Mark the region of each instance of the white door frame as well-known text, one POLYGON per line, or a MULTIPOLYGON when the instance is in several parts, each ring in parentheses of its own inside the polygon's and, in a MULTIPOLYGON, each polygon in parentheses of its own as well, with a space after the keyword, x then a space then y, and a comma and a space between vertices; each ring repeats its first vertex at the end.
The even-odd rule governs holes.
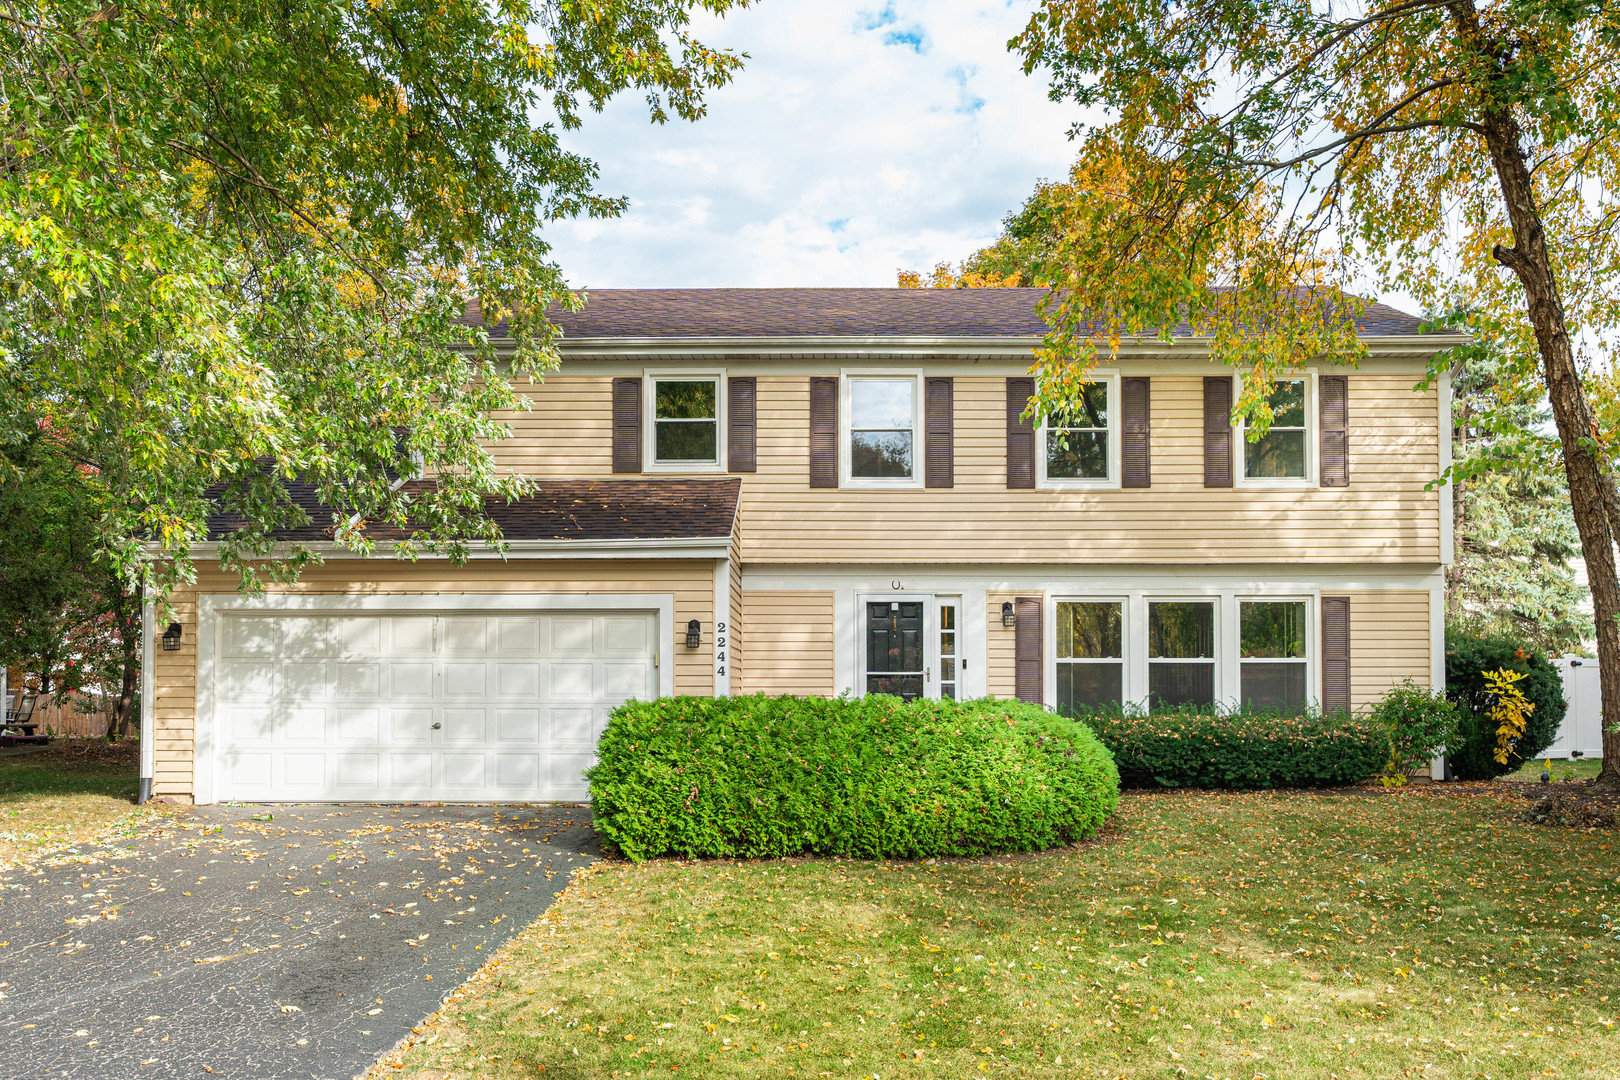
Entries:
POLYGON ((655 663, 660 696, 674 695, 674 594, 491 594, 443 593, 353 596, 344 594, 269 594, 255 599, 233 594, 202 594, 198 598, 198 656, 194 754, 193 799, 198 805, 215 803, 216 754, 215 683, 223 615, 234 613, 297 612, 414 612, 448 614, 499 612, 640 611, 656 614, 658 641, 655 663))

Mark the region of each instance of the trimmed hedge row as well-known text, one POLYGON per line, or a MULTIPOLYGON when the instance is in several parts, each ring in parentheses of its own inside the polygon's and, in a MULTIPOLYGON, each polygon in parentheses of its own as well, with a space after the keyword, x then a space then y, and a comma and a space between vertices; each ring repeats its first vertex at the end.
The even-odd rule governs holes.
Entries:
POLYGON ((1148 715, 1099 714, 1082 717, 1113 755, 1126 785, 1245 789, 1347 785, 1360 782, 1380 771, 1390 754, 1389 734, 1374 721, 1338 713, 1327 717, 1282 715, 1260 712, 1219 715, 1185 712, 1148 715))
POLYGON ((1040 850, 1072 842, 1095 833, 1118 805, 1118 775, 1111 756, 1085 726, 1030 705, 1007 701, 902 701, 891 696, 825 699, 755 696, 717 699, 682 697, 627 703, 614 711, 598 746, 599 763, 589 771, 595 828, 620 851, 636 861, 656 856, 765 858, 809 853, 867 858, 963 855, 1040 850))

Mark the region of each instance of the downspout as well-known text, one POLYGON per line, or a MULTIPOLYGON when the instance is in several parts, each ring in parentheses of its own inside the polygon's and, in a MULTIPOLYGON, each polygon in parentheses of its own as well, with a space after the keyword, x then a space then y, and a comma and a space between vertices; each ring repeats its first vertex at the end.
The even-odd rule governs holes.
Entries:
POLYGON ((155 731, 154 718, 155 602, 148 601, 143 604, 141 622, 141 705, 140 728, 140 773, 138 803, 143 805, 151 801, 155 766, 155 731))

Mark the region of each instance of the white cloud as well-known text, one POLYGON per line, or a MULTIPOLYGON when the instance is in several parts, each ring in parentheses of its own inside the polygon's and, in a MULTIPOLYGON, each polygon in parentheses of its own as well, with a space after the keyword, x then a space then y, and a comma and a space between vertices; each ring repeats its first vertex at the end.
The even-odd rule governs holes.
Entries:
POLYGON ((629 93, 565 138, 566 145, 599 161, 602 193, 629 195, 631 208, 616 221, 559 223, 547 232, 570 283, 587 287, 686 286, 892 285, 897 267, 928 268, 941 259, 958 259, 993 239, 1003 216, 1023 203, 1038 178, 1063 176, 1073 153, 1066 133, 1078 110, 1046 100, 1044 78, 1026 76, 1005 45, 1029 16, 1023 5, 993 7, 964 0, 764 0, 758 7, 698 27, 704 43, 747 51, 751 58, 732 85, 710 95, 709 114, 696 124, 649 125, 643 103, 629 93))

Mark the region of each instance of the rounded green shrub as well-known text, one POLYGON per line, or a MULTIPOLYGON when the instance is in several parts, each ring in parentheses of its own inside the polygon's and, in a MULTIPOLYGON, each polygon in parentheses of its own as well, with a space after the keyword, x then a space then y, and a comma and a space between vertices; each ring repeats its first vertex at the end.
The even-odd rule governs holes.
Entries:
POLYGON ((1118 775, 1110 755, 1085 726, 1033 706, 1010 701, 903 701, 890 696, 833 699, 755 696, 716 699, 684 697, 627 703, 614 711, 598 746, 599 763, 589 770, 594 825, 605 838, 632 860, 658 856, 770 858, 798 854, 917 858, 1042 850, 1095 834, 1118 804, 1118 775))
POLYGON ((1117 712, 1088 715, 1083 718, 1113 755, 1126 785, 1140 786, 1252 789, 1350 785, 1377 774, 1389 757, 1389 739, 1383 728, 1365 718, 1336 713, 1326 717, 1247 711, 1226 715, 1189 710, 1147 714, 1117 712))
POLYGON ((1471 634, 1453 629, 1447 634, 1447 697, 1462 709, 1457 740, 1446 749, 1453 775, 1460 780, 1488 780, 1512 771, 1550 746, 1555 739, 1566 710, 1561 675, 1545 656, 1525 643, 1507 636, 1471 634), (1516 742, 1506 764, 1495 761, 1496 729, 1488 714, 1492 700, 1482 672, 1505 668, 1528 676, 1516 686, 1533 705, 1524 733, 1516 742))
POLYGON ((1371 718, 1386 730, 1390 741, 1390 755, 1385 772, 1388 783, 1404 783, 1408 774, 1428 765, 1434 754, 1455 743, 1463 711, 1442 692, 1419 686, 1410 678, 1391 688, 1371 710, 1371 718))

